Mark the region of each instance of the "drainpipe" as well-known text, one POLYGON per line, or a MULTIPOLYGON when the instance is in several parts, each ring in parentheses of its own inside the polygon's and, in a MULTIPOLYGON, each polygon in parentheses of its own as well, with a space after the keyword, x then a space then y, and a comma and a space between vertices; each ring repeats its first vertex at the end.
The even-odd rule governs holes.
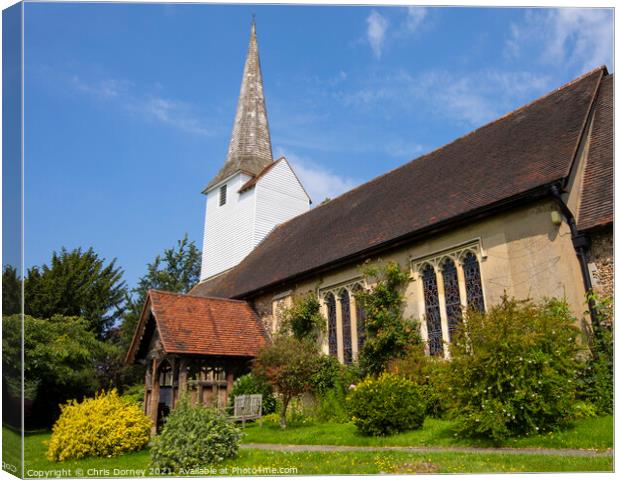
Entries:
POLYGON ((567 221, 571 234, 571 238, 581 269, 582 277, 585 289, 588 295, 588 305, 592 321, 594 334, 598 338, 600 334, 600 328, 599 318, 595 302, 589 295, 592 291, 592 284, 587 263, 587 249, 590 245, 589 238, 585 235, 579 232, 577 228, 575 219, 573 214, 564 201, 561 196, 561 186, 557 183, 552 185, 550 190, 553 197, 557 199, 561 210, 567 221))

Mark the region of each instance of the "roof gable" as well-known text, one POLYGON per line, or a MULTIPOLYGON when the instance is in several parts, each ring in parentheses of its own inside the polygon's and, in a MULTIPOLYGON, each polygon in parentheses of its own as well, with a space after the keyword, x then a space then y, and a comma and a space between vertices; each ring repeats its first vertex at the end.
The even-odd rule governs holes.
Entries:
POLYGON ((577 225, 579 230, 585 230, 610 224, 613 220, 613 92, 613 74, 603 78, 596 102, 589 148, 586 157, 586 163, 583 181, 582 195, 579 208, 577 225))

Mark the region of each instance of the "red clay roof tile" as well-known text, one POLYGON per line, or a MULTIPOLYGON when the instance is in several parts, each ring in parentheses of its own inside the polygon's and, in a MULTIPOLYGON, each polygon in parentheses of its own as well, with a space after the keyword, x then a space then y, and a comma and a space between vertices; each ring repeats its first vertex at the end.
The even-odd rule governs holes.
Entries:
MULTIPOLYGON (((266 341, 266 335, 258 317, 249 305, 243 301, 204 297, 153 290, 149 290, 147 302, 154 317, 164 350, 168 353, 254 357, 266 341)), ((144 312, 140 322, 145 323, 149 312, 144 312)), ((138 349, 137 345, 130 352, 138 349)), ((143 342, 151 339, 142 339, 143 342)), ((141 331, 140 325, 137 331, 141 331)))
POLYGON ((578 230, 585 230, 610 224, 613 220, 613 79, 613 75, 609 75, 602 80, 595 108, 589 149, 587 153, 581 201, 578 214, 578 230))

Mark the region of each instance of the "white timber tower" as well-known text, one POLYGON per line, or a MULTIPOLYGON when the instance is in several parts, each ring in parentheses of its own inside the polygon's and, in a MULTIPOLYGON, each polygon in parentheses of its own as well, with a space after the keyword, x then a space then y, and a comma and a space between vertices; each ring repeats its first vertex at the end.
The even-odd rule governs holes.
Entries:
POLYGON ((287 160, 283 157, 274 161, 272 151, 263 87, 256 34, 256 26, 253 20, 236 114, 226 159, 222 167, 203 192, 206 196, 206 208, 202 258, 201 281, 215 276, 232 268, 240 262, 279 224, 307 211, 310 207, 311 201, 287 160))

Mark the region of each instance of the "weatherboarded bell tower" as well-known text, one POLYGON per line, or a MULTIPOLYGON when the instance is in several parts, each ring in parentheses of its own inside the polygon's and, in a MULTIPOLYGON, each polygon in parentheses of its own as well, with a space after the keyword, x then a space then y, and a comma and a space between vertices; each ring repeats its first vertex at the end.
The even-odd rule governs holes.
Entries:
POLYGON ((245 64, 235 120, 225 163, 203 192, 206 196, 206 208, 201 277, 201 281, 213 277, 235 266, 253 250, 271 231, 274 227, 308 210, 311 201, 287 160, 283 157, 274 161, 272 151, 258 50, 255 22, 252 22, 249 47, 245 64))

